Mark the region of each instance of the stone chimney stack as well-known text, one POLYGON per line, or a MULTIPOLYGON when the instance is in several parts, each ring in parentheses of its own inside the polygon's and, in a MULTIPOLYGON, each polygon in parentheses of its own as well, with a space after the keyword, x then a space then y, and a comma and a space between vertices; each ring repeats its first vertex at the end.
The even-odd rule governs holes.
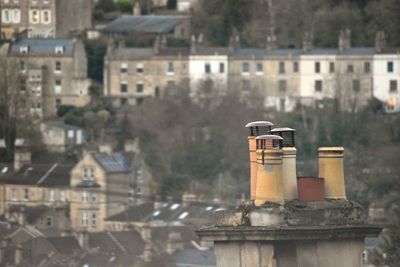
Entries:
POLYGON ((343 158, 344 148, 342 147, 321 147, 318 149, 319 165, 319 177, 324 178, 325 180, 325 197, 328 199, 346 199, 345 185, 344 178, 343 158))
POLYGON ((138 0, 136 0, 134 5, 133 6, 133 15, 136 16, 140 16, 141 14, 141 9, 140 4, 138 0))
POLYGON ((21 224, 19 225, 24 226, 26 222, 26 218, 25 207, 21 206, 21 208, 19 209, 17 214, 18 218, 18 224, 21 224))
POLYGON ((195 35, 192 35, 191 38, 191 45, 190 49, 191 48, 190 50, 191 54, 196 54, 197 52, 197 43, 195 35))
POLYGON ((238 31, 234 28, 230 37, 229 42, 229 48, 232 52, 235 48, 240 48, 240 37, 238 31))
POLYGON ((303 43, 302 44, 304 53, 305 52, 310 51, 312 48, 313 50, 313 44, 314 38, 313 33, 305 32, 303 39, 303 43))
POLYGON ((78 233, 78 239, 79 245, 80 245, 82 249, 87 250, 90 248, 89 245, 89 233, 86 231, 82 231, 78 233))
POLYGON ((257 179, 257 171, 256 138, 257 136, 269 134, 273 125, 273 123, 266 121, 256 121, 248 123, 245 127, 249 129, 248 142, 249 146, 250 160, 250 199, 255 200, 256 189, 257 179))
POLYGON ((290 200, 297 199, 298 195, 297 184, 296 161, 296 156, 297 150, 295 147, 295 130, 290 128, 276 128, 271 131, 273 135, 277 135, 283 138, 282 147, 283 156, 282 157, 282 171, 281 175, 284 200, 286 201, 290 200))
POLYGON ((270 33, 272 34, 267 35, 266 42, 266 49, 268 50, 272 50, 277 49, 277 38, 275 34, 274 33, 270 33))
POLYGON ((159 35, 157 36, 156 37, 154 41, 153 47, 153 51, 155 54, 159 54, 160 48, 160 37, 159 35))
POLYGON ((162 35, 161 38, 160 45, 160 49, 166 49, 167 47, 167 39, 166 35, 162 35))
POLYGON ((29 145, 27 144, 26 143, 24 139, 18 139, 15 141, 14 152, 14 170, 16 171, 20 170, 23 166, 32 164, 31 163, 31 153, 29 145))
POLYGON ((382 52, 382 51, 386 46, 386 40, 385 33, 383 31, 379 31, 376 33, 375 40, 375 48, 376 52, 382 52))
POLYGON ((282 152, 281 145, 282 137, 274 135, 261 135, 256 138, 257 142, 257 174, 256 191, 254 205, 259 206, 267 202, 272 202, 278 204, 284 204, 281 176, 282 162, 282 152))
POLYGON ((181 234, 178 232, 171 230, 168 235, 167 246, 166 250, 168 254, 172 255, 175 251, 183 249, 183 245, 181 241, 181 234))
POLYGON ((100 144, 98 149, 99 151, 99 153, 105 153, 110 155, 111 153, 112 155, 113 150, 111 144, 100 144))
POLYGON ((349 29, 344 29, 346 30, 341 30, 339 36, 339 44, 338 42, 339 51, 342 52, 345 50, 350 48, 351 46, 351 30, 349 29))

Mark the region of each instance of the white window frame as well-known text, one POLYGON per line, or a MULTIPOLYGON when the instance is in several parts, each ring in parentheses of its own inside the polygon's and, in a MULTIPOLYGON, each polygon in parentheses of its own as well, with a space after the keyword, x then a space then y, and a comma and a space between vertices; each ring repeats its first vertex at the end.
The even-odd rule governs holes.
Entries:
POLYGON ((12 21, 11 10, 9 9, 3 9, 2 12, 1 16, 2 18, 2 22, 5 23, 11 23, 12 21))
POLYGON ((18 199, 17 194, 17 190, 14 188, 12 188, 11 191, 11 200, 13 201, 17 201, 18 199))
POLYGON ((29 11, 29 22, 32 24, 39 24, 41 20, 40 15, 40 10, 36 9, 32 9, 30 10, 29 11), (37 20, 35 21, 34 17, 34 13, 37 12, 37 20))
POLYGON ((66 192, 63 190, 61 190, 60 193, 60 201, 65 202, 66 200, 66 192))
POLYGON ((89 221, 88 215, 88 211, 82 211, 81 214, 81 224, 84 225, 88 225, 89 221))
POLYGON ((83 192, 82 190, 81 197, 81 201, 82 203, 86 203, 90 202, 88 200, 89 196, 88 192, 84 190, 83 192))
POLYGON ((24 190, 24 201, 29 201, 29 190, 30 189, 26 188, 24 190))
POLYGON ((46 25, 50 24, 52 20, 51 15, 51 10, 47 9, 45 9, 41 11, 41 22, 42 24, 46 24, 46 25), (45 17, 45 15, 47 11, 48 15, 48 20, 45 20, 46 15, 45 17))
POLYGON ((175 74, 174 73, 175 70, 173 62, 168 62, 167 65, 167 69, 166 71, 167 75, 171 76, 175 74))
POLYGON ((12 10, 12 14, 11 18, 13 23, 17 24, 21 23, 21 13, 20 9, 14 9, 12 10))

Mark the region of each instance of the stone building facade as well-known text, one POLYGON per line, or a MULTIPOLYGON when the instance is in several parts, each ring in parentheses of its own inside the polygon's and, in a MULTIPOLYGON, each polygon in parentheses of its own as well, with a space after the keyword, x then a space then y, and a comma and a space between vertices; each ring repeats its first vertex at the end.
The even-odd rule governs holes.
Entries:
POLYGON ((20 90, 28 94, 30 102, 29 104, 31 114, 40 117, 51 117, 55 115, 58 106, 62 105, 83 106, 87 104, 90 100, 89 91, 90 81, 87 77, 87 61, 85 49, 81 40, 77 39, 70 40, 64 39, 26 39, 19 40, 11 44, 8 53, 8 57, 17 61, 20 66, 21 80, 20 90))
MULTIPOLYGON (((378 41, 375 47, 351 47, 350 34, 346 31, 341 31, 338 48, 313 48, 310 35, 306 35, 302 49, 280 49, 269 39, 265 48, 240 48, 238 36, 228 47, 207 47, 201 35, 197 38, 192 36, 190 52, 171 54, 167 57, 162 54, 168 51, 178 51, 182 48, 165 48, 166 40, 162 49, 140 48, 129 48, 110 46, 109 52, 105 60, 104 80, 105 88, 105 95, 116 102, 123 97, 121 83, 128 83, 127 80, 131 79, 129 87, 135 89, 137 84, 144 76, 150 81, 147 96, 160 96, 156 92, 167 84, 179 83, 185 80, 185 84, 189 86, 193 97, 198 97, 196 92, 203 82, 211 80, 222 94, 230 90, 237 90, 244 96, 254 91, 264 97, 265 106, 284 112, 293 111, 298 104, 321 107, 326 103, 332 103, 336 98, 342 109, 347 110, 357 111, 364 106, 374 97, 384 103, 386 110, 392 112, 400 109, 398 84, 400 80, 400 75, 398 71, 400 62, 393 49, 382 48, 378 41), (146 71, 146 75, 130 69, 129 75, 124 73, 127 65, 133 70, 144 63, 149 64, 156 61, 158 66, 151 71, 146 71), (177 65, 180 72, 173 75, 166 68, 177 65)), ((135 104, 134 97, 130 95, 131 101, 123 101, 135 104)), ((127 96, 131 93, 124 92, 127 96)))
POLYGON ((1 0, 0 11, 1 9, 1 33, 4 38, 10 40, 16 35, 21 35, 27 38, 66 38, 71 37, 71 35, 92 27, 92 17, 93 1, 81 0, 76 0, 72 1, 66 0, 1 0))

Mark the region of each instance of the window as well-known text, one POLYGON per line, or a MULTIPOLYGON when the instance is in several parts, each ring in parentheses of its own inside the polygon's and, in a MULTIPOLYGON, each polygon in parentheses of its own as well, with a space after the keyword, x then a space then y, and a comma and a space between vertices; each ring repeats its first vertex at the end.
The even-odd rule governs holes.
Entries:
POLYGON ((136 192, 137 195, 142 195, 142 192, 141 187, 137 187, 136 192))
POLYGON ((86 191, 82 191, 81 195, 81 199, 82 203, 87 203, 88 201, 88 192, 86 191))
POLYGON ((205 63, 205 72, 206 74, 210 74, 211 72, 211 67, 210 63, 205 63))
POLYGON ((259 62, 257 63, 256 64, 256 74, 263 74, 263 64, 259 62))
POLYGON ((62 81, 60 80, 56 80, 55 83, 55 92, 56 94, 60 94, 62 89, 62 81))
POLYGON ((127 82, 121 82, 120 87, 120 92, 123 93, 127 93, 128 91, 128 86, 127 82))
POLYGON ((293 62, 293 72, 297 73, 298 71, 299 73, 299 63, 297 62, 293 62))
POLYGON ((34 24, 38 24, 40 21, 40 19, 39 10, 35 9, 34 10, 30 10, 29 17, 29 19, 30 23, 34 24))
POLYGON ((167 69, 167 74, 173 74, 174 72, 174 67, 173 62, 168 62, 167 69))
POLYGON ((58 98, 56 100, 56 107, 60 107, 62 104, 62 100, 58 98))
POLYGON ((64 190, 61 190, 60 193, 60 201, 65 202, 66 200, 66 195, 64 190))
POLYGON ((281 98, 279 104, 279 109, 281 112, 285 112, 285 101, 286 103, 285 98, 281 98))
POLYGON ((242 73, 245 74, 249 74, 249 64, 248 62, 244 62, 242 65, 242 73))
POLYGON ((81 221, 82 225, 88 225, 88 212, 86 211, 82 211, 81 216, 81 221))
POLYGON ((285 80, 279 80, 279 93, 281 94, 285 94, 287 89, 287 81, 285 80))
POLYGON ((353 73, 354 71, 354 65, 350 64, 348 64, 347 67, 347 72, 349 73, 353 73))
POLYGON ((390 83, 389 88, 389 92, 392 93, 396 93, 398 91, 397 80, 391 80, 390 83))
POLYGON ((219 66, 219 71, 220 73, 224 73, 225 71, 225 64, 224 63, 220 63, 219 66))
POLYGON ((14 189, 11 189, 11 199, 14 201, 18 200, 17 199, 17 194, 16 189, 12 188, 14 189))
POLYGON ((53 202, 54 202, 55 198, 54 200, 54 190, 49 190, 48 195, 48 201, 53 202))
POLYGON ((334 73, 335 71, 335 63, 334 62, 330 62, 329 65, 329 71, 330 73, 334 73))
POLYGON ((359 92, 360 90, 360 80, 353 80, 352 84, 352 88, 354 92, 359 92))
POLYGON ((92 193, 92 202, 97 202, 98 197, 97 199, 97 193, 92 193))
POLYGON ((126 98, 121 98, 120 101, 120 105, 122 106, 127 104, 128 103, 128 99, 126 98))
POLYGON ((139 105, 143 103, 144 99, 143 97, 139 97, 137 98, 136 99, 136 104, 139 105))
POLYGON ((17 23, 16 24, 21 22, 21 13, 19 9, 14 9, 12 12, 12 19, 13 23, 17 23))
POLYGON ((120 68, 120 73, 123 74, 127 73, 128 69, 128 67, 127 63, 121 63, 120 68))
POLYGON ((136 72, 140 74, 144 72, 144 65, 142 63, 138 63, 140 64, 137 64, 136 68, 136 72))
POLYGON ((245 79, 243 80, 242 81, 242 90, 246 92, 250 91, 250 81, 251 80, 245 79))
POLYGON ((285 62, 279 62, 279 73, 281 74, 285 73, 285 62))
POLYGON ((394 70, 394 66, 392 61, 389 61, 387 64, 387 72, 392 73, 394 70))
POLYGON ((24 60, 21 60, 20 63, 20 70, 24 72, 25 70, 26 72, 26 64, 24 60))
POLYGON ((11 21, 11 11, 8 9, 3 9, 2 12, 2 22, 5 23, 10 23, 11 21))
POLYGON ((92 226, 95 227, 96 227, 97 223, 97 216, 96 212, 92 212, 92 226))
POLYGON ((320 71, 320 62, 315 62, 315 73, 320 73, 321 69, 320 71))
POLYGON ((55 72, 61 72, 62 68, 61 62, 60 61, 56 61, 55 64, 55 72))
POLYGON ((322 92, 322 81, 320 80, 316 80, 315 83, 315 91, 318 92, 322 92))
POLYGON ((139 93, 143 93, 144 87, 143 82, 137 82, 136 87, 136 92, 139 93))
POLYGON ((67 138, 69 139, 73 139, 75 134, 74 130, 68 130, 67 133, 67 138))
POLYGON ((26 91, 26 80, 22 78, 21 77, 20 84, 20 90, 22 91, 26 91))
POLYGON ((50 227, 53 225, 52 217, 47 217, 46 220, 46 224, 49 228, 50 227))
POLYGON ((370 73, 371 69, 370 71, 371 68, 370 67, 370 62, 364 62, 364 72, 366 73, 370 73))
POLYGON ((29 189, 24 189, 24 201, 29 201, 29 189))
POLYGON ((50 24, 51 22, 51 11, 49 10, 42 10, 41 15, 41 20, 43 24, 50 24))
POLYGON ((154 93, 156 98, 159 98, 160 96, 160 90, 159 86, 156 86, 155 88, 155 92, 154 93))

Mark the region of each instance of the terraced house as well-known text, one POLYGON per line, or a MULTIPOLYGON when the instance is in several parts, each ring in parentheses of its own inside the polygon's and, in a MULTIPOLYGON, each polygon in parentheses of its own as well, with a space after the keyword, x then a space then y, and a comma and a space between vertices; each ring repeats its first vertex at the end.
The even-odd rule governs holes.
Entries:
POLYGON ((214 86, 223 94, 230 90, 237 90, 244 96, 256 92, 264 97, 265 106, 282 112, 291 112, 298 104, 316 107, 332 104, 333 100, 338 100, 342 109, 358 111, 374 97, 380 101, 387 112, 400 111, 400 97, 398 87, 400 80, 399 66, 400 60, 396 48, 389 48, 385 46, 384 36, 382 32, 377 33, 375 47, 352 47, 350 32, 344 29, 340 34, 337 48, 317 48, 313 46, 313 36, 305 33, 302 48, 278 48, 275 36, 268 36, 265 48, 242 48, 238 37, 234 37, 229 47, 207 47, 202 37, 192 37, 191 47, 183 54, 184 48, 169 48, 164 40, 162 47, 155 45, 156 49, 146 48, 130 48, 110 46, 105 62, 104 82, 105 86, 105 96, 116 102, 134 104, 142 103, 143 97, 163 96, 171 86, 182 83, 190 88, 192 97, 199 98, 199 89, 203 86, 214 86))
POLYGON ((61 105, 84 106, 90 101, 89 92, 90 81, 87 77, 87 61, 85 49, 81 40, 77 39, 24 39, 14 42, 9 46, 8 57, 15 60, 19 65, 21 81, 20 90, 29 96, 29 108, 32 115, 39 117, 51 117, 55 115, 57 107, 61 105))
POLYGON ((26 38, 66 38, 70 37, 74 34, 92 27, 92 9, 93 1, 81 0, 76 0, 72 1, 68 0, 1 0, 0 8, 1 12, 1 30, 2 38, 9 40, 16 36, 20 36, 26 38))

